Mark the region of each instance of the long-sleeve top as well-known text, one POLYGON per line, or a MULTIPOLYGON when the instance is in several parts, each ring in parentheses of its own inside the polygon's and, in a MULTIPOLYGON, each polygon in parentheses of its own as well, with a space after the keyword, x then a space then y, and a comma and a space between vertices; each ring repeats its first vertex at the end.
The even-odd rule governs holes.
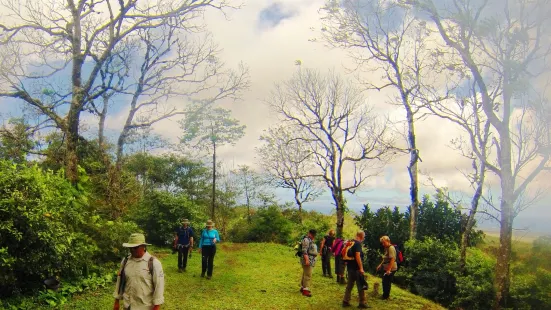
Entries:
POLYGON ((219 243, 221 241, 220 238, 218 231, 216 229, 212 229, 208 230, 209 229, 204 229, 201 233, 200 241, 199 243, 199 247, 214 245, 215 243, 213 243, 213 239, 216 238, 216 243, 219 243))
MULTIPOLYGON (((147 251, 141 258, 134 258, 132 257, 128 259, 124 271, 126 284, 125 284, 123 293, 119 295, 119 287, 121 284, 121 278, 120 273, 117 278, 117 282, 113 296, 116 299, 124 301, 124 309, 131 307, 132 310, 151 310, 154 305, 160 305, 164 303, 164 273, 160 261, 156 257, 153 261, 153 270, 152 275, 149 270, 149 260, 151 256, 147 251)), ((120 268, 122 268, 123 260, 120 268)))

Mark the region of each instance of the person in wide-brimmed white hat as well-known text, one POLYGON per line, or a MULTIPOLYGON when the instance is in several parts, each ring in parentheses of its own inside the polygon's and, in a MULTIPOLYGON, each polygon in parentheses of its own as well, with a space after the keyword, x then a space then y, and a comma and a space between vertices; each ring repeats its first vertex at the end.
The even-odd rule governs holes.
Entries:
POLYGON ((113 295, 115 299, 114 310, 119 310, 120 306, 120 299, 124 301, 123 309, 142 310, 160 310, 160 305, 164 303, 164 273, 160 261, 146 251, 146 246, 151 244, 145 243, 145 236, 140 233, 132 233, 128 242, 123 243, 123 247, 129 248, 131 254, 122 260, 118 275, 115 290, 113 295))
POLYGON ((201 277, 204 277, 206 272, 207 279, 211 279, 213 271, 213 265, 214 257, 216 253, 216 243, 220 242, 220 237, 218 231, 214 227, 214 223, 211 219, 206 222, 206 228, 202 230, 199 245, 199 252, 202 253, 202 270, 201 277))

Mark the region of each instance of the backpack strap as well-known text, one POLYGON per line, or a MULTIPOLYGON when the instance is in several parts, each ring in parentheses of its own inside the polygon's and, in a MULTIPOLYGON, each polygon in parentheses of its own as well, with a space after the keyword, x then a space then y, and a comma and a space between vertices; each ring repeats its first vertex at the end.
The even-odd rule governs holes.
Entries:
POLYGON ((122 263, 122 265, 118 275, 121 277, 118 291, 119 295, 123 294, 126 283, 125 270, 125 268, 129 258, 130 258, 130 255, 129 255, 125 257, 122 263))

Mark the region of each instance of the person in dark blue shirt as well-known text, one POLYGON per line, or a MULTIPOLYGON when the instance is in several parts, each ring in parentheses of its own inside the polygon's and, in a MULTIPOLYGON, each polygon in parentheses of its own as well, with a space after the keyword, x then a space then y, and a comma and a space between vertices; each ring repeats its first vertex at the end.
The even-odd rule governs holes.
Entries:
POLYGON ((189 227, 190 223, 188 219, 184 219, 181 221, 182 225, 175 230, 175 242, 178 252, 178 272, 185 272, 187 267, 188 253, 191 254, 193 247, 193 230, 190 226, 189 227))
POLYGON ((203 277, 207 274, 207 279, 211 279, 213 271, 213 265, 214 257, 216 253, 216 243, 220 242, 220 237, 218 231, 214 228, 214 224, 212 220, 208 220, 206 224, 206 228, 202 230, 200 238, 199 246, 199 250, 202 254, 202 270, 201 277, 203 277))

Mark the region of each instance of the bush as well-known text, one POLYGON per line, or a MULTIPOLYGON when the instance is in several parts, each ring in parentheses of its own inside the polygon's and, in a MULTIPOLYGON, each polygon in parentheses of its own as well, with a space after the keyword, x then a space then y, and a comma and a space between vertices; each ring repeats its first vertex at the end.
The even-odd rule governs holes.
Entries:
POLYGON ((480 250, 472 248, 468 252, 466 264, 466 275, 457 275, 457 295, 450 308, 474 309, 491 309, 495 294, 493 283, 494 275, 495 259, 488 256, 480 250))
POLYGON ((437 302, 445 306, 449 306, 453 301, 458 292, 457 288, 456 277, 459 268, 458 264, 459 252, 456 244, 448 241, 442 241, 431 238, 426 238, 423 240, 411 240, 406 242, 405 247, 408 254, 408 266, 399 270, 407 277, 410 291, 437 302))
MULTIPOLYGON (((192 221, 193 225, 198 225, 195 223, 203 223, 205 219, 199 214, 198 209, 187 197, 185 194, 181 193, 174 194, 169 192, 152 190, 147 192, 142 201, 130 216, 143 230, 146 235, 146 242, 161 246, 165 246, 171 243, 175 228, 181 225, 180 219, 184 217, 192 221)), ((197 227, 194 226, 194 231, 197 232, 197 227)))
POLYGON ((3 297, 40 288, 44 279, 55 275, 70 278, 82 276, 83 267, 93 263, 93 257, 100 251, 94 241, 80 230, 90 216, 85 207, 87 200, 86 194, 76 189, 62 177, 62 173, 44 172, 36 166, 28 167, 16 165, 8 161, 0 161, 0 258, 0 292, 3 297))

